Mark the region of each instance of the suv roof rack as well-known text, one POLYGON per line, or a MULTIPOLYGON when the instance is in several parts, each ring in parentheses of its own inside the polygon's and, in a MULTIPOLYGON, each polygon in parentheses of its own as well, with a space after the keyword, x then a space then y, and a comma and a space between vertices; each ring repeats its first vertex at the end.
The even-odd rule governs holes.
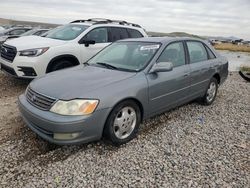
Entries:
POLYGON ((83 20, 76 20, 69 23, 81 23, 88 22, 92 22, 95 24, 93 25, 100 24, 116 23, 118 24, 121 25, 129 25, 134 27, 138 27, 141 28, 141 26, 137 24, 131 23, 121 20, 113 20, 102 18, 89 18, 91 19, 83 20))

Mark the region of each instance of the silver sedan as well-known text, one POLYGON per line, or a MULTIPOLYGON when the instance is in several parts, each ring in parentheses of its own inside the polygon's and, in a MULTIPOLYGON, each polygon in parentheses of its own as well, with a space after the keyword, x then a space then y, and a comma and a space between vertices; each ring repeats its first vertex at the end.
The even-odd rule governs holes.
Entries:
POLYGON ((139 39, 129 39, 116 42, 107 47, 83 65, 49 74, 31 82, 25 93, 19 97, 19 106, 23 117, 28 126, 35 132, 44 139, 57 144, 65 144, 84 143, 100 139, 105 137, 116 145, 121 145, 129 141, 135 137, 138 131, 141 121, 186 103, 195 99, 199 99, 202 104, 208 105, 212 104, 216 97, 218 86, 224 82, 228 74, 228 64, 227 60, 219 55, 210 45, 203 41, 189 38, 141 38, 139 39))

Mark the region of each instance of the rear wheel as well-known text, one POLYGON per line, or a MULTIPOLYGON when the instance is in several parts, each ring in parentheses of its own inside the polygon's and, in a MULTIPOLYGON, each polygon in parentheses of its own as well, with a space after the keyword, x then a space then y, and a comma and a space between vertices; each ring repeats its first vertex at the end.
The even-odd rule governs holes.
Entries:
POLYGON ((106 122, 104 130, 104 136, 111 141, 114 145, 118 146, 126 143, 133 139, 136 135, 138 131, 141 120, 141 115, 140 110, 138 106, 134 101, 129 100, 120 103, 113 109, 106 122))
POLYGON ((55 62, 54 62, 51 68, 50 72, 51 72, 63 69, 74 66, 74 65, 71 61, 67 60, 59 60, 55 62))
POLYGON ((216 97, 218 88, 218 82, 216 78, 213 78, 211 79, 209 84, 205 95, 203 96, 202 101, 203 104, 208 105, 212 104, 216 97))

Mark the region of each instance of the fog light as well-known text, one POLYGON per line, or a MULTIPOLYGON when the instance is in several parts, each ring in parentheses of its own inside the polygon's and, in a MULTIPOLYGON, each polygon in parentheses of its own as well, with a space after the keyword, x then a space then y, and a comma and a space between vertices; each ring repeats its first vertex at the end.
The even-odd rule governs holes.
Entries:
POLYGON ((59 140, 69 140, 77 138, 80 134, 81 133, 54 133, 54 134, 53 138, 59 140))

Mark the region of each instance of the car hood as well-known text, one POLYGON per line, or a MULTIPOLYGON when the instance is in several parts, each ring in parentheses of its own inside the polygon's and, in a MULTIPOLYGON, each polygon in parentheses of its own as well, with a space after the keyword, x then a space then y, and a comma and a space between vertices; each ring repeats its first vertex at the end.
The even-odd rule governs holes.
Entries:
POLYGON ((41 94, 54 98, 64 100, 69 100, 79 98, 83 98, 94 97, 90 93, 98 90, 102 91, 102 88, 106 86, 134 76, 137 73, 131 72, 126 72, 108 69, 100 67, 79 65, 79 66, 72 68, 51 73, 44 76, 36 79, 30 83, 30 88, 35 91, 41 94))
POLYGON ((66 43, 67 41, 58 40, 44 37, 36 36, 24 36, 19 38, 18 38, 5 42, 5 44, 16 47, 18 51, 23 50, 31 49, 36 48, 50 47, 55 46, 62 45, 66 43))

